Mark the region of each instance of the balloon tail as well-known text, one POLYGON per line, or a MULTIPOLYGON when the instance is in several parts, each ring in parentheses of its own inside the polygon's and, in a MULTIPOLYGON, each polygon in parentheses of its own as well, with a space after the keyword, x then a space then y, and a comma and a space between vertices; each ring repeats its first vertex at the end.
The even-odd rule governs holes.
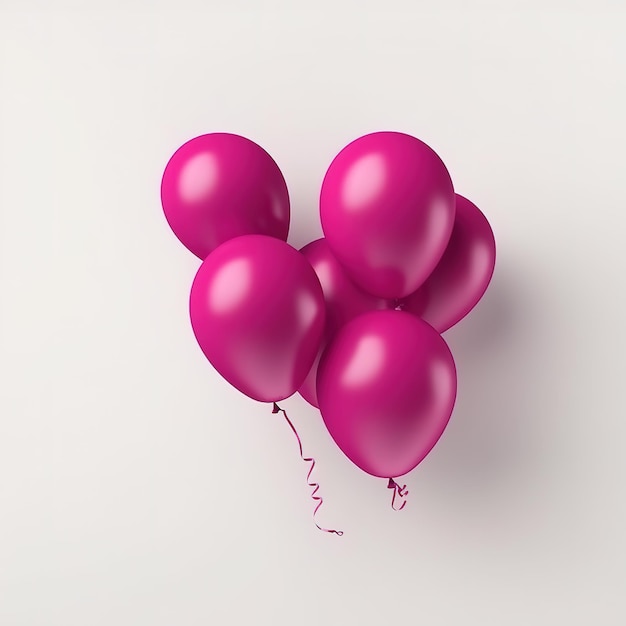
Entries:
POLYGON ((393 489, 393 494, 392 499, 391 506, 393 510, 398 511, 402 510, 406 504, 406 500, 404 499, 408 494, 409 492, 406 488, 406 484, 401 487, 396 483, 394 479, 390 478, 389 479, 387 487, 389 489, 393 489), (402 499, 402 503, 397 509, 395 505, 396 495, 402 499))
POLYGON ((320 488, 319 483, 312 482, 310 478, 316 463, 313 457, 304 457, 302 443, 295 427, 288 416, 285 410, 280 407, 274 402, 272 412, 274 414, 281 412, 296 438, 298 443, 300 456, 303 461, 310 464, 310 468, 307 475, 307 485, 313 489, 311 497, 317 504, 313 513, 313 520, 317 528, 321 531, 342 536, 344 531, 325 528, 319 525, 316 520, 316 515, 323 503, 323 498, 317 494, 320 488))

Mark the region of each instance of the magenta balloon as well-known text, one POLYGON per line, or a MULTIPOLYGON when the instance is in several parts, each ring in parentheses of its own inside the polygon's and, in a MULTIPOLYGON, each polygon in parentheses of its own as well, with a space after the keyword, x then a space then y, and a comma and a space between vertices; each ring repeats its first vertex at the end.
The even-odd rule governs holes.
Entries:
POLYGON ((317 275, 323 290, 326 307, 326 323, 321 348, 312 367, 303 384, 298 391, 313 406, 318 407, 316 388, 317 368, 321 354, 325 346, 332 337, 345 323, 364 312, 380 309, 393 308, 391 302, 371 295, 362 291, 347 276, 344 269, 331 252, 325 239, 321 238, 306 245, 301 251, 312 266, 317 275))
POLYGON ((420 316, 441 333, 452 327, 470 312, 480 300, 487 288, 493 274, 495 263, 495 239, 491 228, 486 218, 480 210, 466 198, 457 194, 455 223, 450 240, 442 258, 433 272, 419 290, 401 303, 403 310, 420 316))
POLYGON ((169 225, 182 243, 202 260, 219 245, 232 238, 248 234, 263 234, 286 241, 289 227, 290 207, 287 186, 280 170, 270 155, 257 144, 242 136, 226 133, 213 133, 197 137, 182 145, 169 160, 163 175, 161 190, 162 205, 169 225))
POLYGON ((350 460, 366 472, 375 476, 393 478, 407 473, 421 462, 441 436, 449 420, 456 398, 456 372, 452 354, 442 337, 426 322, 408 313, 393 310, 365 313, 346 324, 337 334, 322 357, 318 374, 317 390, 321 414, 333 439, 350 460))
POLYGON ((304 256, 286 243, 268 236, 248 235, 230 240, 220 246, 204 260, 194 280, 190 297, 190 317, 196 338, 206 357, 226 380, 249 397, 264 402, 278 401, 290 396, 299 388, 310 369, 319 348, 325 321, 323 293, 315 272, 304 256))
POLYGON ((349 144, 335 157, 326 174, 321 188, 320 207, 322 227, 330 248, 355 282, 366 291, 384 298, 402 298, 412 293, 423 283, 439 261, 448 243, 454 222, 455 206, 453 186, 447 169, 437 154, 423 142, 409 135, 396 132, 377 132, 362 137, 349 144))

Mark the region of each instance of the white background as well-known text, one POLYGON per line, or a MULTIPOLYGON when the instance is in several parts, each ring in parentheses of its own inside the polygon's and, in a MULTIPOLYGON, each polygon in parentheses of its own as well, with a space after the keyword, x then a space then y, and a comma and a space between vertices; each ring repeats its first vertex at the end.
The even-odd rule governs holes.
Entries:
POLYGON ((626 141, 626 10, 617 2, 348 2, 92 2, 0 0, 0 620, 1 626, 387 625, 623 625, 626 621, 626 413, 623 396, 626 346, 624 145, 626 141), (320 235, 317 195, 326 166, 342 146, 363 133, 385 129, 409 132, 428 142, 447 163, 458 191, 478 204, 493 223, 499 260, 489 293, 469 317, 446 335, 459 367, 459 398, 451 424, 433 453, 407 477, 410 504, 400 513, 391 512, 386 484, 359 471, 335 448, 316 411, 297 396, 284 402, 303 435, 306 452, 319 458, 316 473, 325 501, 318 520, 346 532, 342 538, 318 532, 311 520, 312 503, 294 438, 280 416, 235 391, 213 371, 194 341, 187 315, 187 293, 199 262, 170 233, 159 205, 160 176, 170 154, 188 138, 210 131, 240 132, 266 147, 285 172, 293 203, 291 242, 298 247, 320 235))

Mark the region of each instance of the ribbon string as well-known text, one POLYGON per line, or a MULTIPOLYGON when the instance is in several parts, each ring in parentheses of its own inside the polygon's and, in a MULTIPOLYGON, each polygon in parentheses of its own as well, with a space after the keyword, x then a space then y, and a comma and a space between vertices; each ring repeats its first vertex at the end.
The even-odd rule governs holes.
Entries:
POLYGON ((323 498, 317 494, 320 488, 319 482, 312 482, 310 478, 316 463, 314 458, 310 457, 304 457, 303 452, 303 448, 301 440, 295 427, 288 416, 285 410, 278 406, 277 403, 273 403, 272 413, 275 414, 281 412, 296 438, 298 443, 300 456, 303 461, 311 464, 306 478, 308 486, 312 488, 311 499, 317 502, 313 515, 313 520, 317 528, 324 532, 335 534, 339 536, 343 536, 343 531, 325 528, 319 525, 316 520, 316 515, 323 503, 323 498))
POLYGON ((393 489, 393 494, 392 499, 391 506, 393 510, 398 511, 402 510, 406 504, 406 500, 404 499, 408 494, 409 492, 406 488, 406 484, 401 487, 396 483, 394 479, 390 478, 389 479, 387 487, 389 489, 393 489), (396 496, 402 497, 402 503, 400 507, 396 509, 395 504, 396 496))

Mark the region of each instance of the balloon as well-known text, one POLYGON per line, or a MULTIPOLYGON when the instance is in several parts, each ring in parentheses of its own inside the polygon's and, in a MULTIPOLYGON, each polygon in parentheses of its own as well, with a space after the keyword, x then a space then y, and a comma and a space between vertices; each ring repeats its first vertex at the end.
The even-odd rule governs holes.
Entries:
POLYGON ((206 357, 226 380, 249 397, 264 402, 274 402, 290 396, 299 388, 310 369, 319 348, 325 321, 324 299, 320 284, 314 271, 304 256, 286 243, 271 237, 259 235, 246 235, 228 241, 220 246, 204 260, 193 282, 190 298, 190 318, 195 336, 206 357))
POLYGON ((443 256, 436 268, 419 290, 400 303, 403 310, 418 315, 441 333, 452 327, 470 312, 484 294, 493 274, 495 263, 495 241, 490 225, 481 211, 467 199, 456 194, 456 217, 451 237, 443 256))
POLYGON ((445 166, 437 154, 423 142, 409 135, 396 132, 376 132, 357 139, 344 148, 333 160, 323 180, 320 201, 322 227, 330 248, 352 279, 364 290, 382 298, 403 298, 416 291, 436 266, 446 247, 454 224, 455 202, 452 182, 445 166))
POLYGON ((315 361, 303 384, 298 391, 313 406, 318 407, 316 388, 317 370, 318 363, 325 346, 335 333, 347 322, 362 313, 373 310, 389 308, 394 308, 390 302, 366 293, 356 286, 347 276, 343 268, 333 255, 329 248, 325 239, 321 238, 306 245, 301 251, 315 270, 323 290, 326 307, 326 324, 322 344, 315 361))
POLYGON ((352 320, 339 331, 323 355, 318 373, 317 392, 322 417, 333 439, 350 460, 366 472, 375 476, 390 478, 406 474, 421 462, 441 436, 449 420, 456 398, 456 372, 452 354, 442 337, 426 322, 408 313, 392 310, 366 313, 352 320))
POLYGON ((202 259, 221 244, 235 237, 248 234, 263 234, 286 241, 289 227, 290 207, 287 186, 280 170, 270 155, 257 144, 242 136, 226 133, 214 133, 200 136, 190 140, 178 149, 170 159, 164 171, 161 188, 162 205, 168 223, 181 242, 193 253, 202 259))

